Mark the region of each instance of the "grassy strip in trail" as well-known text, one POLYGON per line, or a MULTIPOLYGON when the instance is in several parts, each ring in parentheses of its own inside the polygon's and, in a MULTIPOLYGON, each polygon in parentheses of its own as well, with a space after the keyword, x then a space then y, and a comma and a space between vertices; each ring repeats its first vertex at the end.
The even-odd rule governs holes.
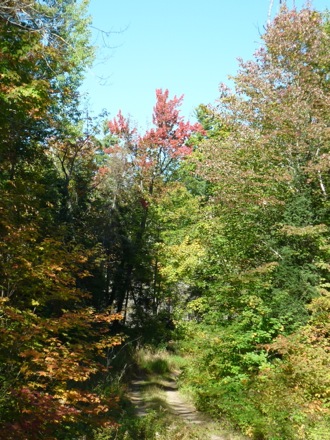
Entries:
POLYGON ((179 357, 169 357, 164 350, 156 353, 151 350, 139 349, 135 351, 132 362, 125 376, 125 381, 129 380, 132 384, 137 378, 144 379, 139 381, 140 394, 145 414, 142 418, 137 413, 136 407, 127 399, 122 399, 123 410, 117 426, 99 430, 95 434, 94 440, 197 440, 205 438, 205 434, 201 433, 194 427, 188 426, 179 418, 170 413, 164 390, 165 382, 171 379, 173 374, 178 373, 178 368, 184 361, 179 357))
POLYGON ((210 438, 228 440, 242 440, 241 436, 228 431, 225 432, 213 423, 196 421, 192 423, 184 419, 187 413, 193 414, 194 410, 191 411, 191 404, 180 401, 178 406, 182 409, 182 414, 176 414, 168 400, 168 392, 175 391, 176 387, 174 380, 187 363, 186 359, 164 351, 153 351, 149 349, 139 349, 134 352, 134 369, 130 367, 129 378, 132 385, 131 392, 137 397, 135 406, 129 401, 123 401, 123 410, 117 426, 101 430, 95 433, 94 440, 198 440, 210 438), (213 434, 219 431, 219 435, 213 434))

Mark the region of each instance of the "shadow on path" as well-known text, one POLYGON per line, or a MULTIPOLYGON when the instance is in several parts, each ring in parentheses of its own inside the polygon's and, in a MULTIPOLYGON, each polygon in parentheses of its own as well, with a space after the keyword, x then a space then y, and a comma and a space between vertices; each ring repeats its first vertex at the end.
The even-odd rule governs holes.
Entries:
POLYGON ((172 415, 175 423, 175 419, 183 421, 186 425, 195 426, 204 433, 199 437, 208 440, 243 440, 243 436, 238 436, 220 431, 208 416, 198 411, 193 404, 187 401, 180 393, 174 377, 167 377, 166 380, 157 380, 147 376, 132 381, 128 396, 135 408, 137 417, 143 417, 151 410, 162 412, 172 415))

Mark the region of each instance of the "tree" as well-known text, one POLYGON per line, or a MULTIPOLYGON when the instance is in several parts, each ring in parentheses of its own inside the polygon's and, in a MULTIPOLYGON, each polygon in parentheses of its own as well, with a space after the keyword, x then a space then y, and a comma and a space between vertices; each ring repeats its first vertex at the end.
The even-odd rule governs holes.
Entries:
POLYGON ((122 310, 124 304, 131 294, 136 306, 141 309, 150 307, 155 314, 158 308, 159 284, 159 265, 155 251, 155 244, 159 238, 159 219, 156 212, 157 199, 162 192, 165 185, 172 180, 179 163, 192 152, 193 147, 190 139, 194 133, 201 131, 200 125, 185 122, 179 113, 179 107, 184 97, 170 99, 168 90, 163 91, 159 89, 156 93, 156 104, 154 108, 153 119, 154 127, 141 136, 130 125, 128 120, 119 112, 118 116, 108 123, 111 134, 117 138, 117 142, 104 151, 110 158, 109 168, 115 171, 114 162, 121 163, 122 173, 125 177, 119 180, 126 189, 126 198, 116 199, 115 204, 117 213, 122 210, 121 206, 125 205, 130 217, 130 229, 126 231, 126 250, 122 257, 115 274, 112 289, 111 301, 116 299, 118 311, 122 310))
POLYGON ((93 391, 92 383, 96 375, 107 374, 107 351, 120 342, 114 335, 112 321, 121 317, 112 315, 106 307, 93 308, 96 302, 88 288, 104 254, 85 222, 92 201, 91 192, 96 168, 95 153, 97 143, 92 135, 83 133, 83 122, 78 108, 79 100, 78 90, 84 70, 92 58, 93 50, 89 42, 88 19, 85 15, 87 3, 71 0, 47 1, 3 1, 0 6, 0 137, 0 296, 0 344, 0 437, 4 439, 71 438, 79 436, 82 430, 91 435, 92 427, 110 423, 109 414, 115 399, 93 391))
POLYGON ((0 146, 1 168, 4 175, 12 179, 21 160, 30 163, 45 145, 46 138, 57 133, 74 134, 73 125, 77 125, 80 116, 77 107, 78 91, 84 71, 93 58, 93 50, 88 41, 89 36, 88 21, 85 15, 87 5, 85 1, 79 4, 74 3, 70 0, 62 0, 55 3, 51 1, 43 2, 7 2, 1 7, 0 22, 1 46, 0 73, 2 78, 0 89, 1 114, 0 123, 1 142, 0 146))
POLYGON ((232 242, 239 240, 237 251, 244 254, 245 263, 240 259, 240 271, 250 270, 273 261, 277 264, 278 287, 291 283, 291 298, 299 291, 300 280, 309 279, 300 294, 310 293, 302 301, 308 301, 314 289, 308 290, 307 285, 317 283, 317 271, 311 265, 315 251, 315 237, 324 230, 320 223, 327 224, 328 162, 327 129, 329 116, 327 103, 329 99, 327 75, 324 67, 329 62, 326 48, 329 39, 319 14, 308 9, 297 12, 284 9, 264 35, 265 47, 257 52, 255 61, 241 63, 241 69, 235 80, 237 89, 235 95, 223 87, 223 94, 217 111, 218 117, 229 130, 228 134, 219 141, 213 138, 206 140, 201 150, 206 160, 200 165, 201 174, 216 184, 216 195, 221 214, 228 226, 227 234, 231 234, 232 242), (303 269, 294 281, 294 274, 298 265, 303 269))
MULTIPOLYGON (((215 234, 202 237, 201 244, 207 251, 205 261, 197 268, 202 297, 189 306, 198 311, 201 321, 201 336, 195 328, 196 339, 190 349, 196 354, 197 386, 200 404, 215 412, 225 412, 254 436, 290 438, 304 438, 299 430, 315 432, 315 418, 304 408, 313 406, 315 395, 294 399, 294 388, 290 384, 292 367, 296 372, 302 365, 302 358, 288 348, 293 340, 301 342, 304 337, 310 338, 315 329, 309 327, 310 314, 320 295, 328 298, 327 287, 330 275, 324 265, 329 233, 329 153, 328 138, 329 112, 328 50, 329 34, 320 14, 308 8, 299 11, 283 8, 263 35, 264 47, 257 51, 253 61, 241 62, 239 72, 234 78, 235 90, 231 91, 223 84, 218 107, 202 110, 202 120, 210 129, 210 134, 193 156, 198 174, 209 182, 209 202, 213 201, 213 210, 208 223, 218 225, 215 234), (265 392, 273 388, 272 398, 264 405, 258 403, 261 388, 265 392), (302 423, 287 422, 286 416, 295 411, 302 423), (278 388, 276 382, 285 369, 287 376, 278 388), (269 380, 263 389, 262 382, 266 375, 269 380), (281 406, 275 395, 283 397, 281 406)), ((310 362, 318 349, 303 349, 310 362)), ((324 396, 320 410, 327 418, 326 400, 324 396)), ((311 377, 308 371, 305 385, 311 388, 311 377)), ((315 360, 314 369, 322 369, 315 360)), ((320 349, 322 359, 328 356, 320 349)))

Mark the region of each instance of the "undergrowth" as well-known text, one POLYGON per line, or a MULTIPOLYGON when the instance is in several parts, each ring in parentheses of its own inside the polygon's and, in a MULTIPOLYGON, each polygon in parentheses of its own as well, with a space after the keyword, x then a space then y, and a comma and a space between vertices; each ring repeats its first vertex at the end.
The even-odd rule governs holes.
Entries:
POLYGON ((219 330, 216 334, 214 329, 191 324, 186 339, 182 341, 181 348, 190 358, 185 367, 180 379, 184 387, 193 395, 199 409, 217 419, 225 420, 237 427, 252 440, 330 440, 329 379, 328 351, 322 338, 312 326, 306 327, 289 337, 278 338, 270 347, 279 356, 271 361, 258 356, 253 359, 261 364, 252 367, 249 363, 245 369, 243 361, 251 360, 250 353, 239 352, 239 347, 233 336, 219 330), (313 345, 308 345, 309 338, 313 340, 313 345))
POLYGON ((201 430, 195 427, 186 425, 186 424, 164 411, 160 411, 150 410, 145 417, 138 418, 133 415, 130 416, 126 415, 122 418, 117 426, 112 427, 101 430, 95 433, 94 440, 200 440, 205 439, 205 432, 201 432, 201 430))

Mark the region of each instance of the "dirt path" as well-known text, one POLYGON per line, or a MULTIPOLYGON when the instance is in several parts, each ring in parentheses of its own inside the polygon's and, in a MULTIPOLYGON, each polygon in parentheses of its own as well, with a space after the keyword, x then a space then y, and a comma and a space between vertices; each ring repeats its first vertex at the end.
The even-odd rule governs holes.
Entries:
POLYGON ((196 410, 195 406, 190 402, 178 391, 178 387, 174 376, 169 376, 160 380, 148 377, 138 379, 132 382, 129 397, 136 409, 136 414, 139 418, 145 416, 150 409, 158 411, 165 411, 173 417, 173 423, 177 420, 182 421, 201 434, 197 437, 206 440, 244 440, 242 436, 224 431, 206 415, 196 410))

